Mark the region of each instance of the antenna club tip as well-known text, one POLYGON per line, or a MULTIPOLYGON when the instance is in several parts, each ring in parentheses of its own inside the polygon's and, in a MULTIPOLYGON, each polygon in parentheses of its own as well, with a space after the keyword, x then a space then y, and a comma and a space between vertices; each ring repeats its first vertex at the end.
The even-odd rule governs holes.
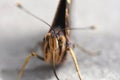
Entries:
POLYGON ((96 30, 96 26, 91 26, 90 29, 95 30, 96 30))
POLYGON ((23 6, 19 3, 21 2, 16 2, 16 6, 20 8, 23 6))

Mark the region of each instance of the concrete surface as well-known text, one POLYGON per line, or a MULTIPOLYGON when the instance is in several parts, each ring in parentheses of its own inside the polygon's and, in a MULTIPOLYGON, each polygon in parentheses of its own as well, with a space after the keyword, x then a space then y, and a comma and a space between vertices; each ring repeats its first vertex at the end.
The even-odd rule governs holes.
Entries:
MULTIPOLYGON (((119 37, 120 31, 119 33, 120 25, 120 5, 120 1, 118 0, 74 0, 73 5, 72 13, 73 13, 71 20, 72 22, 72 27, 83 27, 95 24, 99 28, 95 31, 91 31, 87 30, 83 31, 72 31, 71 33, 71 37, 73 41, 87 49, 95 52, 100 50, 100 54, 95 56, 91 56, 81 51, 80 49, 76 48, 74 50, 78 60, 81 71, 82 76, 84 80, 120 80, 120 68, 119 70, 120 64, 120 35, 119 37)), ((16 80, 16 77, 19 70, 24 60, 31 50, 33 50, 36 45, 40 42, 41 42, 46 32, 47 32, 49 28, 43 23, 37 20, 23 12, 17 8, 16 9, 15 4, 16 0, 0 0, 0 80, 16 80)), ((46 21, 51 25, 52 21, 59 0, 19 0, 26 8, 39 17, 40 17, 46 21)), ((56 79, 52 71, 51 67, 46 64, 38 59, 32 58, 32 59, 28 65, 24 75, 22 79, 20 80, 56 80, 56 79)), ((60 78, 60 80, 78 80, 78 77, 74 67, 74 64, 69 54, 67 58, 65 61, 57 71, 58 75, 60 78)), ((42 54, 42 52, 39 53, 42 54)))

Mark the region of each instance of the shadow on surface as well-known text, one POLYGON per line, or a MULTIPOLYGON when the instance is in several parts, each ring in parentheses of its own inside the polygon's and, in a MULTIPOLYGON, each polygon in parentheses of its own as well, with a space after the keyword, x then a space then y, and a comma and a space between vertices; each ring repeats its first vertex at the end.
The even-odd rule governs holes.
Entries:
MULTIPOLYGON (((25 70, 23 77, 22 76, 21 80, 48 80, 52 77, 54 77, 53 71, 51 66, 46 65, 42 65, 42 66, 37 67, 33 69, 25 70)), ((1 74, 2 72, 1 78, 2 76, 3 80, 16 80, 17 78, 18 70, 2 70, 2 71, 1 74)))

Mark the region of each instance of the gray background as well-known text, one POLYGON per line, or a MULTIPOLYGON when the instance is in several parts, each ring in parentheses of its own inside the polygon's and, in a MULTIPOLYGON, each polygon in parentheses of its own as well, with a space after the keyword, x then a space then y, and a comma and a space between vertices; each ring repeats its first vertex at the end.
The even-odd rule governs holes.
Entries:
MULTIPOLYGON (((88 30, 80 31, 72 31, 71 33, 71 37, 73 41, 87 49, 94 52, 100 51, 100 55, 92 56, 87 54, 83 52, 78 48, 75 48, 75 53, 79 62, 79 64, 81 71, 82 76, 84 80, 120 80, 120 56, 119 52, 120 46, 120 38, 119 34, 120 24, 120 4, 119 6, 120 2, 119 0, 74 0, 72 10, 72 16, 70 21, 72 22, 71 28, 72 27, 85 27, 91 25, 95 25, 97 26, 97 30, 93 31, 88 30)), ((15 6, 16 0, 0 0, 0 80, 15 80, 18 72, 20 68, 26 57, 29 53, 43 38, 45 34, 49 29, 45 24, 37 20, 25 13, 20 10, 15 6)), ((37 16, 43 19, 51 25, 56 9, 59 0, 19 0, 22 4, 26 8, 37 16)), ((32 59, 28 65, 22 80, 56 80, 51 68, 46 64, 38 59, 32 58, 32 59)), ((60 80, 78 80, 78 77, 74 67, 74 64, 69 54, 66 60, 65 60, 59 69, 57 69, 58 76, 60 77, 60 80)), ((42 53, 41 51, 39 54, 42 53)))

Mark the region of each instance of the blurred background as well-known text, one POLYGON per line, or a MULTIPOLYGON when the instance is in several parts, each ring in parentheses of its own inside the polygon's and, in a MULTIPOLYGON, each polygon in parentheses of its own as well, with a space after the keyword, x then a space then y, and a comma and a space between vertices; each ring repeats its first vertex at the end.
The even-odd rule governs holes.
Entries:
MULTIPOLYGON (((87 54, 80 49, 76 47, 74 50, 76 55, 79 62, 79 67, 80 67, 83 80, 120 80, 120 68, 119 70, 120 64, 120 35, 119 37, 120 31, 119 33, 120 25, 120 4, 119 6, 120 2, 119 0, 74 0, 72 4, 71 13, 71 17, 70 22, 72 23, 70 27, 85 27, 89 26, 94 25, 98 28, 97 29, 93 31, 89 30, 77 30, 71 31, 71 33, 70 37, 72 38, 72 42, 78 44, 88 50, 92 52, 101 52, 99 53, 101 54, 92 56, 87 54)), ((48 26, 32 17, 19 9, 15 6, 16 2, 19 2, 26 8, 30 11, 37 16, 41 18, 50 24, 51 24, 58 4, 59 0, 0 0, 0 80, 16 80, 17 74, 26 57, 34 49, 37 44, 43 40, 44 35, 48 32, 49 28, 48 26)), ((39 60, 35 58, 32 58, 25 71, 25 73, 21 80, 56 80, 51 67, 46 64, 42 61, 39 60)), ((60 79, 61 80, 78 80, 78 77, 72 60, 70 55, 68 54, 67 58, 63 63, 60 68, 57 69, 57 73, 60 79)), ((42 51, 40 49, 38 54, 42 55, 42 51)))

